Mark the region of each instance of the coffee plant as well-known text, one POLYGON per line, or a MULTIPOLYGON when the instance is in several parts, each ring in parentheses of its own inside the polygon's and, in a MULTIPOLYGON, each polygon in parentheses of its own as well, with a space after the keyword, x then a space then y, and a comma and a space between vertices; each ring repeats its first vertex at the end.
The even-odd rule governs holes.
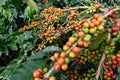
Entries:
POLYGON ((6 1, 1 1, 0 5, 0 15, 1 19, 0 30, 0 72, 0 80, 120 80, 120 22, 120 11, 119 0, 109 0, 111 1, 105 0, 106 1, 100 0, 43 0, 20 0, 22 1, 16 0, 4 0, 6 1), (10 6, 5 6, 8 5, 10 6))

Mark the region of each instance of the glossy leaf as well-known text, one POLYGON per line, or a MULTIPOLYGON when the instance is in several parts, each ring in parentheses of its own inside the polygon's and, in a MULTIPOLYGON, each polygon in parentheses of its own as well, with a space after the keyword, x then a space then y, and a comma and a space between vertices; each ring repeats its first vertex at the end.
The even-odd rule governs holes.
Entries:
POLYGON ((2 5, 6 5, 5 4, 7 0, 0 0, 0 6, 2 5))
POLYGON ((44 51, 39 51, 35 53, 30 57, 27 59, 33 59, 31 60, 36 59, 43 58, 44 56, 48 56, 49 54, 47 53, 51 53, 50 54, 54 52, 60 52, 61 50, 62 49, 56 46, 50 46, 44 49, 42 50, 44 51))
POLYGON ((108 34, 108 32, 105 32, 101 34, 97 37, 96 38, 96 39, 91 42, 90 47, 89 45, 90 50, 94 50, 98 48, 101 43, 107 38, 108 34))
POLYGON ((116 80, 120 80, 120 67, 118 67, 118 73, 119 73, 116 79, 116 80))

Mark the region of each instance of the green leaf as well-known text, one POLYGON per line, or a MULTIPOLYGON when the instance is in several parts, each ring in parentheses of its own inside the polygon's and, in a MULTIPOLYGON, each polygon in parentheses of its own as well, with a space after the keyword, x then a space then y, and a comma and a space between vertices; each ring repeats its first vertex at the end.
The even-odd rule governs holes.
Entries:
POLYGON ((0 79, 5 78, 2 80, 6 79, 4 80, 9 80, 10 77, 13 73, 19 66, 21 63, 25 58, 25 56, 21 55, 23 56, 19 56, 16 60, 15 58, 14 60, 10 62, 11 63, 7 65, 9 66, 5 67, 5 68, 0 75, 0 79))
POLYGON ((33 37, 29 31, 25 31, 23 34, 25 40, 27 40, 33 38, 33 37))
POLYGON ((48 53, 55 52, 59 52, 63 50, 57 46, 49 46, 45 48, 45 50, 44 48, 42 52, 48 53))
POLYGON ((98 48, 101 43, 107 38, 108 34, 107 30, 106 32, 104 32, 98 36, 97 36, 95 40, 92 41, 89 47, 90 50, 94 50, 98 48))
POLYGON ((21 60, 17 59, 17 62, 15 59, 12 63, 11 61, 11 65, 10 63, 0 75, 0 77, 5 79, 6 80, 30 80, 32 77, 32 73, 34 70, 39 68, 42 69, 45 67, 47 60, 43 59, 40 59, 28 61, 21 63, 24 59, 21 60))
POLYGON ((68 0, 64 0, 64 2, 67 6, 69 3, 69 1, 68 0))
POLYGON ((9 43, 8 46, 10 49, 15 51, 19 49, 18 48, 16 44, 14 43, 9 43))
POLYGON ((118 71, 119 75, 117 76, 116 80, 120 80, 120 67, 118 67, 118 71))
POLYGON ((65 72, 61 71, 55 74, 56 78, 56 80, 68 80, 68 77, 66 76, 67 74, 65 72))
POLYGON ((77 0, 70 0, 70 4, 73 5, 77 3, 77 0))
POLYGON ((29 18, 34 15, 35 11, 33 10, 28 6, 25 10, 24 12, 24 16, 27 18, 29 18))
POLYGON ((20 66, 14 73, 10 78, 10 80, 30 80, 32 78, 32 74, 34 70, 39 68, 42 69, 45 67, 47 61, 42 59, 40 60, 32 61, 26 62, 21 65, 20 66))
POLYGON ((38 7, 35 1, 31 0, 26 0, 26 4, 32 9, 38 11, 38 7))
POLYGON ((25 0, 11 0, 11 3, 15 6, 16 10, 19 10, 23 4, 23 1, 25 0))
POLYGON ((56 46, 49 46, 46 48, 42 51, 41 51, 34 53, 31 57, 27 58, 31 60, 42 58, 45 56, 48 56, 45 54, 49 53, 58 52, 62 51, 61 48, 60 48, 56 46))
POLYGON ((2 5, 6 5, 5 4, 7 0, 0 0, 0 6, 2 5))
POLYGON ((33 49, 35 46, 35 45, 29 42, 27 42, 25 43, 21 45, 20 44, 20 48, 24 49, 24 52, 28 52, 28 51, 33 49))

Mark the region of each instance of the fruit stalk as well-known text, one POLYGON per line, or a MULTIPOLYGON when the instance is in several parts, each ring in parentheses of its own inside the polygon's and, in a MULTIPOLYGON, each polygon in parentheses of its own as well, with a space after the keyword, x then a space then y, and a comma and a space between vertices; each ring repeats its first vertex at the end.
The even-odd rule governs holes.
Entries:
POLYGON ((98 69, 96 73, 96 77, 95 75, 96 79, 97 80, 98 80, 101 74, 102 68, 103 70, 103 65, 101 64, 103 64, 105 60, 105 56, 107 56, 103 53, 101 60, 100 60, 98 69))
POLYGON ((116 10, 120 10, 120 8, 116 8, 114 9, 113 9, 106 14, 104 15, 104 19, 105 18, 113 12, 118 11, 116 10))

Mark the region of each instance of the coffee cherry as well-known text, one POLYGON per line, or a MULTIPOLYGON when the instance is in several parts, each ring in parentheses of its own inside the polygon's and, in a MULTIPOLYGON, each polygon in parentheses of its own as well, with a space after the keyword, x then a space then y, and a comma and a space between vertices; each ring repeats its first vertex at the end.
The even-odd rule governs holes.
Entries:
POLYGON ((105 24, 106 23, 102 22, 101 21, 100 26, 105 26, 105 24))
POLYGON ((61 52, 60 57, 65 58, 66 56, 66 52, 61 52))
POLYGON ((95 26, 95 24, 94 23, 90 23, 90 28, 94 28, 95 26))
POLYGON ((118 27, 114 26, 110 29, 112 29, 112 32, 117 32, 118 31, 118 27))
POLYGON ((82 47, 84 44, 85 43, 81 40, 82 41, 78 41, 78 46, 82 47))
POLYGON ((117 68, 117 65, 112 65, 112 67, 113 69, 117 68))
POLYGON ((99 21, 95 21, 94 24, 95 26, 99 26, 100 22, 99 21))
POLYGON ((48 79, 51 80, 56 80, 56 77, 54 76, 52 76, 48 79))
POLYGON ((89 23, 85 22, 84 24, 83 22, 83 27, 88 28, 89 27, 89 23))
POLYGON ((74 52, 70 52, 69 55, 70 58, 75 58, 76 54, 74 52))
POLYGON ((119 64, 120 61, 120 57, 117 57, 116 60, 119 64))
POLYGON ((43 80, 39 78, 38 78, 34 78, 34 80, 43 80))
POLYGON ((118 58, 120 58, 120 53, 117 53, 116 56, 118 58))
POLYGON ((113 60, 112 63, 113 65, 117 65, 117 61, 115 60, 113 60))
POLYGON ((68 69, 68 65, 67 64, 63 64, 62 66, 62 70, 65 71, 68 69))
POLYGON ((98 26, 97 29, 101 31, 102 30, 105 28, 102 26, 98 26))
POLYGON ((69 46, 65 45, 63 47, 64 52, 65 50, 66 52, 69 48, 69 46))
POLYGON ((62 25, 58 23, 57 26, 58 27, 60 27, 62 25))
POLYGON ((109 69, 109 66, 107 65, 104 66, 106 67, 104 68, 109 69))
POLYGON ((80 60, 78 59, 76 59, 76 64, 79 64, 80 60))
POLYGON ((54 56, 52 56, 51 55, 50 60, 54 62, 56 60, 54 56))
POLYGON ((86 37, 83 38, 84 42, 89 42, 90 40, 90 38, 86 36, 86 37))
POLYGON ((39 70, 35 70, 33 73, 33 77, 36 78, 40 78, 41 74, 41 71, 39 70))
POLYGON ((106 72, 106 76, 109 77, 111 77, 111 73, 110 72, 106 72))
POLYGON ((80 31, 79 33, 78 31, 78 35, 79 37, 83 37, 84 36, 84 32, 80 31))
MULTIPOLYGON (((90 32, 89 31, 89 29, 87 28, 83 28, 83 32, 86 33, 90 32)), ((78 33, 78 35, 79 35, 79 34, 78 33)))
POLYGON ((45 78, 42 80, 49 80, 49 78, 45 78))
POLYGON ((60 67, 61 68, 59 64, 57 63, 55 63, 54 66, 54 70, 56 71, 60 71, 60 67))
POLYGON ((57 60, 59 57, 59 53, 55 52, 57 53, 54 53, 54 58, 57 60))
POLYGON ((115 24, 115 26, 120 27, 120 21, 117 21, 115 24))
POLYGON ((72 45, 72 42, 69 41, 65 44, 69 47, 73 46, 72 45))
POLYGON ((104 19, 101 17, 100 16, 97 20, 97 21, 102 22, 103 22, 104 19))
POLYGON ((116 77, 116 75, 112 75, 112 78, 115 79, 116 77))
POLYGON ((72 50, 75 54, 79 54, 81 50, 80 48, 76 47, 75 46, 72 50))
POLYGON ((69 58, 65 58, 65 63, 68 64, 70 63, 70 59, 69 58))
POLYGON ((75 42, 75 38, 74 37, 70 37, 69 40, 72 44, 73 43, 75 42))
POLYGON ((43 71, 45 74, 48 70, 48 68, 44 68, 43 71))
POLYGON ((57 62, 61 67, 65 62, 64 58, 59 58, 57 62))
POLYGON ((95 28, 90 28, 89 31, 89 33, 93 34, 94 32, 95 34, 96 30, 95 28))
POLYGON ((94 13, 93 18, 97 20, 98 19, 100 15, 99 14, 95 14, 94 13))

